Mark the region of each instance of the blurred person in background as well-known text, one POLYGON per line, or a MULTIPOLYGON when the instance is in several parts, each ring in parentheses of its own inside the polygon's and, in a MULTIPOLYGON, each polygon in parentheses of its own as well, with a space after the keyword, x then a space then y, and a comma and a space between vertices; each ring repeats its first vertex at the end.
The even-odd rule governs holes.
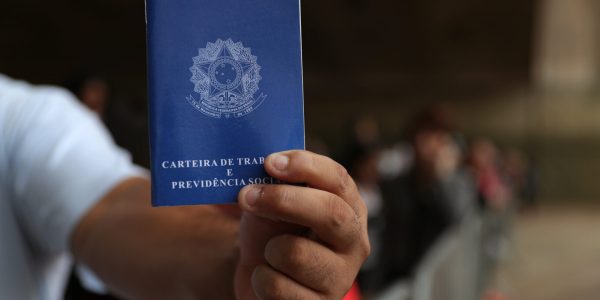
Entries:
POLYGON ((142 101, 142 105, 122 95, 115 99, 114 94, 108 79, 96 72, 82 71, 72 76, 65 82, 64 86, 80 100, 82 104, 99 116, 106 126, 111 134, 117 145, 125 149, 132 154, 133 160, 137 165, 149 167, 149 162, 148 151, 146 106, 145 101, 142 101))
POLYGON ((353 181, 343 168, 328 158, 304 151, 290 151, 271 155, 266 159, 265 168, 269 174, 284 181, 306 183, 312 188, 287 185, 248 186, 241 191, 238 198, 239 205, 225 210, 215 206, 156 208, 150 207, 150 183, 144 171, 132 164, 128 154, 116 146, 96 115, 83 108, 72 95, 61 89, 45 86, 35 86, 0 75, 0 229, 0 293, 3 299, 61 299, 72 259, 91 269, 114 294, 129 299, 234 299, 282 299, 292 297, 298 299, 340 299, 351 287, 360 267, 369 253, 366 209, 353 181))
POLYGON ((348 144, 345 148, 344 164, 356 182, 360 192, 365 202, 369 212, 369 216, 375 216, 380 214, 383 203, 379 186, 379 164, 381 152, 381 142, 379 132, 379 126, 376 120, 371 116, 361 116, 353 125, 348 144))
MULTIPOLYGON (((509 174, 504 171, 515 172, 513 176, 520 176, 522 165, 516 165, 517 162, 502 156, 495 143, 487 138, 478 138, 473 140, 470 146, 467 160, 467 164, 476 181, 477 187, 478 199, 484 211, 483 236, 482 244, 483 248, 483 256, 481 262, 482 275, 487 276, 495 272, 498 262, 507 257, 509 249, 509 242, 511 218, 515 206, 512 186, 508 183, 509 174)), ((482 278, 483 282, 488 278, 482 278)))
POLYGON ((500 167, 500 163, 501 159, 496 145, 490 140, 483 138, 478 138, 473 141, 469 149, 468 162, 468 166, 476 181, 480 200, 485 207, 494 210, 500 211, 508 208, 512 197, 511 189, 506 183, 500 167))
POLYGON ((424 255, 445 230, 456 224, 476 208, 475 190, 472 179, 462 166, 462 152, 454 134, 454 130, 447 112, 444 107, 435 105, 427 108, 417 116, 412 127, 410 140, 413 148, 414 161, 408 172, 384 184, 385 214, 385 230, 380 269, 385 285, 393 281, 411 276, 424 255))
POLYGON ((519 208, 531 208, 535 206, 537 193, 537 173, 534 163, 522 152, 514 148, 508 148, 503 154, 504 159, 503 160, 502 171, 506 176, 506 180, 513 191, 514 201, 519 201, 519 208))
POLYGON ((83 73, 75 76, 67 82, 66 87, 87 107, 99 116, 103 121, 106 117, 107 111, 110 104, 110 89, 106 80, 101 76, 90 73, 83 73))

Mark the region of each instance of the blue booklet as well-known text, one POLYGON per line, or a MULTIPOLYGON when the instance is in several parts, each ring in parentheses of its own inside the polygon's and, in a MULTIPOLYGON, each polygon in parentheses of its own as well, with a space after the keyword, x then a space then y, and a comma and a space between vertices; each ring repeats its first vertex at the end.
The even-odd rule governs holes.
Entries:
POLYGON ((270 184, 279 182, 266 174, 263 165, 265 157, 274 152, 293 149, 304 149, 304 131, 300 7, 299 0, 147 0, 148 70, 152 189, 152 204, 157 206, 234 203, 241 187, 251 184, 270 184))

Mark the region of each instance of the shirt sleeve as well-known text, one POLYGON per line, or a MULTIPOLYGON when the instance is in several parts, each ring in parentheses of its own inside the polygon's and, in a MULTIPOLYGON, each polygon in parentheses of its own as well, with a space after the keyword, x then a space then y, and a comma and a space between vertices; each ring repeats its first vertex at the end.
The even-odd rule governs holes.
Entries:
POLYGON ((106 129, 97 117, 85 108, 70 94, 62 89, 47 87, 41 87, 16 105, 12 117, 12 135, 9 170, 12 176, 13 206, 21 224, 34 246, 47 254, 51 254, 68 250, 71 233, 85 213, 110 190, 124 180, 131 177, 146 176, 145 171, 132 164, 129 154, 116 146, 106 129))

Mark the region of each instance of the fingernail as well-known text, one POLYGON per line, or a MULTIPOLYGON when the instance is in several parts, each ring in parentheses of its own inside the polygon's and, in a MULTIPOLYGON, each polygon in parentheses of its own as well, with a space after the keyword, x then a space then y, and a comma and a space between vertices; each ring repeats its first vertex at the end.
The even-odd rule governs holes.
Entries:
POLYGON ((248 187, 249 191, 246 192, 245 197, 246 203, 250 206, 254 206, 260 197, 261 193, 261 189, 257 187, 253 186, 248 187))
POLYGON ((289 163, 289 159, 287 156, 279 154, 277 154, 273 156, 273 166, 279 171, 285 171, 289 163))

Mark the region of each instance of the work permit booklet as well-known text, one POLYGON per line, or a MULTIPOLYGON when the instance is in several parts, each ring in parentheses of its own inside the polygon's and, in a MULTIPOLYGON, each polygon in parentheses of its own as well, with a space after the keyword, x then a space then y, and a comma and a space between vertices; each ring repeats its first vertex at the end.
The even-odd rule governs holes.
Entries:
POLYGON ((279 183, 264 172, 264 159, 271 153, 293 149, 304 149, 304 132, 300 8, 299 0, 146 0, 148 51, 148 70, 151 156, 152 200, 154 206, 234 203, 241 188, 246 185, 279 183))

